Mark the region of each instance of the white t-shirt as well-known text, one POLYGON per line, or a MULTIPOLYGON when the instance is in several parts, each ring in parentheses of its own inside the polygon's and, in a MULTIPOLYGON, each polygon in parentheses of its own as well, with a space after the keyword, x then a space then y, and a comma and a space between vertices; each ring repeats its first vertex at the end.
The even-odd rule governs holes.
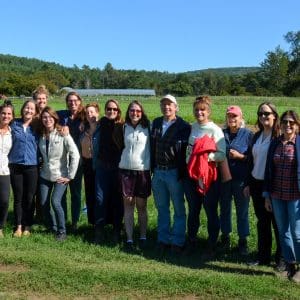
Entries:
POLYGON ((261 133, 252 148, 253 162, 253 169, 251 173, 254 178, 258 180, 263 180, 264 178, 266 163, 268 151, 271 140, 271 134, 267 136, 267 137, 263 139, 263 133, 261 133))

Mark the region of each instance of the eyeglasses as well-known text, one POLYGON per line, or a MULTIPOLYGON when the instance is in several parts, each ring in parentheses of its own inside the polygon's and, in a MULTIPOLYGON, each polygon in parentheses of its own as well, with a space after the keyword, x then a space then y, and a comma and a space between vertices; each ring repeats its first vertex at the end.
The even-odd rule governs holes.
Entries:
POLYGON ((286 125, 290 124, 288 125, 293 126, 297 123, 295 121, 291 120, 283 120, 282 119, 281 124, 286 125))
POLYGON ((130 113, 135 113, 140 114, 141 112, 141 110, 135 109, 130 109, 130 111, 129 109, 130 113))
POLYGON ((107 107, 106 110, 107 111, 112 111, 117 112, 118 110, 118 108, 107 107))
POLYGON ((259 112, 256 114, 260 117, 263 116, 267 117, 271 115, 272 114, 274 113, 272 112, 259 112))

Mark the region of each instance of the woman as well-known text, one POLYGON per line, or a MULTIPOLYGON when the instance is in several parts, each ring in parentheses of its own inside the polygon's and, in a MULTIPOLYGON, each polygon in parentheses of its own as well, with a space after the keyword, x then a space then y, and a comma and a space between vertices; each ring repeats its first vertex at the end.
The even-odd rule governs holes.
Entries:
POLYGON ((45 85, 40 85, 33 91, 32 96, 33 100, 36 102, 38 111, 38 114, 47 106, 48 102, 49 92, 45 85))
POLYGON ((257 112, 257 123, 259 130, 254 135, 251 148, 248 158, 248 173, 245 186, 244 193, 247 198, 250 194, 252 198, 255 214, 257 218, 257 229, 258 247, 257 260, 253 262, 250 262, 250 265, 269 265, 271 261, 272 237, 272 223, 273 225, 277 246, 275 258, 277 265, 280 263, 281 253, 277 228, 273 214, 265 209, 264 203, 264 199, 262 195, 265 169, 268 150, 271 142, 275 138, 279 136, 279 117, 275 106, 269 102, 264 102, 259 105, 257 112))
MULTIPOLYGON (((48 104, 49 92, 45 85, 40 85, 33 91, 32 96, 33 100, 36 102, 37 108, 37 113, 36 118, 39 118, 41 112, 47 105, 48 104)), ((40 197, 40 193, 38 189, 35 196, 33 199, 33 205, 32 210, 33 208, 33 216, 35 212, 35 221, 38 223, 42 223, 43 219, 42 212, 40 197)), ((37 188, 39 189, 39 182, 37 188)))
POLYGON ((244 126, 243 114, 239 106, 233 106, 228 106, 226 113, 226 126, 223 132, 225 137, 226 147, 226 154, 229 165, 232 180, 222 183, 222 191, 220 199, 220 222, 222 235, 221 240, 222 246, 226 248, 230 248, 230 234, 232 230, 231 220, 232 208, 231 202, 233 196, 236 208, 237 226, 239 239, 238 244, 238 250, 241 255, 247 255, 248 251, 247 246, 247 236, 249 236, 249 218, 248 214, 249 204, 249 197, 244 196, 243 191, 247 174, 247 158, 253 136, 252 132, 244 126))
POLYGON ((100 111, 99 107, 97 103, 90 103, 85 106, 86 121, 85 123, 84 130, 81 135, 80 140, 80 145, 82 162, 83 174, 84 178, 85 192, 87 211, 88 222, 93 225, 95 224, 95 176, 95 170, 93 170, 93 165, 92 161, 93 153, 93 135, 95 134, 98 124, 99 115, 100 111))
POLYGON ((137 101, 133 101, 129 105, 126 113, 124 129, 124 147, 119 165, 120 171, 120 176, 124 208, 124 221, 127 238, 126 247, 130 250, 133 246, 134 209, 136 204, 138 214, 138 218, 140 233, 139 244, 142 249, 146 241, 147 221, 147 197, 149 197, 151 193, 150 160, 150 138, 149 134, 150 130, 150 123, 141 104, 137 101))
MULTIPOLYGON (((188 203, 189 212, 188 215, 188 235, 189 247, 192 251, 195 247, 199 225, 200 225, 199 218, 201 208, 203 204, 207 216, 208 238, 208 245, 204 257, 209 258, 215 255, 215 249, 219 233, 220 223, 218 213, 218 206, 220 186, 220 180, 219 176, 213 180, 211 185, 205 195, 202 195, 197 191, 198 183, 190 178, 185 181, 185 192, 188 203)), ((208 153, 208 161, 213 162, 221 162, 225 160, 226 154, 226 148, 223 131, 209 119, 211 112, 211 98, 207 96, 201 96, 196 98, 193 104, 193 109, 196 122, 192 124, 192 129, 189 138, 189 144, 187 150, 187 164, 191 156, 194 144, 196 139, 206 136, 212 139, 216 147, 216 151, 208 153)))
POLYGON ((66 237, 65 217, 61 201, 68 184, 75 176, 80 158, 78 150, 71 136, 69 135, 63 136, 58 133, 59 125, 58 126, 59 118, 55 111, 49 107, 45 107, 41 112, 40 121, 41 134, 39 140, 39 148, 43 161, 40 173, 40 182, 41 204, 43 208, 46 221, 55 232, 57 241, 63 241, 66 237), (50 213, 50 203, 54 211, 54 215, 50 213))
POLYGON ((120 186, 118 178, 118 167, 120 160, 123 147, 123 122, 121 118, 121 110, 119 104, 116 100, 112 99, 106 102, 105 107, 105 116, 100 119, 99 127, 99 131, 96 136, 97 142, 97 147, 94 152, 94 158, 96 174, 95 190, 96 194, 95 219, 95 243, 98 244, 103 241, 103 230, 106 223, 113 223, 113 241, 119 243, 122 224, 123 214, 123 207, 122 196, 120 190, 120 186))
POLYGON ((8 164, 8 155, 12 146, 12 138, 10 126, 9 126, 14 117, 14 110, 12 105, 9 101, 5 101, 3 105, 0 106, 0 238, 4 236, 3 233, 3 228, 6 222, 8 212, 10 189, 10 174, 8 164))
MULTIPOLYGON (((82 122, 84 119, 84 107, 82 103, 83 101, 79 94, 73 91, 67 94, 65 99, 68 110, 57 111, 60 121, 60 125, 67 126, 70 134, 79 150, 80 142, 80 136, 82 132, 81 128, 82 122)), ((80 217, 81 205, 82 178, 82 166, 80 161, 79 165, 74 179, 69 184, 70 188, 71 198, 71 206, 72 230, 75 231, 77 230, 77 225, 80 217)), ((66 192, 63 199, 63 204, 66 215, 67 208, 66 210, 66 192)))
POLYGON ((33 218, 32 203, 37 187, 38 173, 37 144, 38 138, 35 129, 34 122, 37 112, 36 103, 32 100, 26 100, 21 109, 21 118, 16 120, 11 124, 13 145, 9 154, 9 165, 11 177, 11 183, 14 196, 14 204, 15 228, 14 237, 29 236, 33 218))
POLYGON ((272 141, 269 149, 265 177, 264 193, 266 210, 271 213, 273 211, 278 228, 280 243, 284 258, 287 264, 288 277, 296 283, 300 283, 300 271, 296 264, 300 263, 300 171, 300 140, 299 131, 300 121, 298 116, 295 111, 290 110, 283 113, 280 119, 280 123, 282 135, 278 138, 272 141))

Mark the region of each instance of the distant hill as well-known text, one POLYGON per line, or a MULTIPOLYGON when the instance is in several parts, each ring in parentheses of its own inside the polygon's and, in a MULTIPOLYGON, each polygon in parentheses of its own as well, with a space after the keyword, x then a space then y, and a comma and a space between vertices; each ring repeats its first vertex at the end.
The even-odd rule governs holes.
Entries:
MULTIPOLYGON (((76 68, 66 67, 60 64, 52 62, 48 62, 41 60, 33 58, 20 57, 7 54, 0 54, 0 71, 8 71, 19 72, 23 74, 27 74, 41 70, 54 69, 61 71, 64 70, 68 70, 76 68)), ((252 72, 260 71, 260 67, 229 67, 227 68, 211 68, 199 70, 184 72, 186 74, 194 75, 198 73, 213 73, 221 75, 241 75, 246 74, 252 72)))
POLYGON ((187 74, 196 75, 194 74, 201 73, 212 73, 220 75, 242 75, 259 71, 262 68, 258 67, 230 67, 226 68, 211 68, 199 70, 184 72, 187 74))

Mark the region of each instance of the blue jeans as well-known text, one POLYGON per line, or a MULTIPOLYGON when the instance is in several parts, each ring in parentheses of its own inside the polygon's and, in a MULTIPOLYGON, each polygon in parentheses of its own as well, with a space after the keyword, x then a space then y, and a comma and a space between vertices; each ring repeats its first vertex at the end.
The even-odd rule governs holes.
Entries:
POLYGON ((272 203, 273 211, 279 232, 279 236, 281 247, 285 261, 289 263, 300 262, 300 200, 291 201, 287 201, 276 199, 272 199, 272 203))
POLYGON ((62 205, 62 198, 67 187, 67 185, 49 181, 42 178, 40 178, 40 187, 41 203, 46 223, 52 230, 64 233, 66 232, 64 211, 62 205), (50 210, 52 205, 53 210, 54 211, 50 210))
POLYGON ((225 235, 229 235, 232 231, 232 197, 234 198, 235 206, 236 207, 237 225, 238 234, 240 239, 243 239, 249 236, 249 217, 248 213, 249 207, 249 198, 245 197, 243 193, 244 185, 244 181, 237 179, 232 179, 232 180, 221 184, 220 209, 220 218, 221 232, 225 235))
POLYGON ((179 246, 183 246, 185 242, 186 216, 184 201, 183 183, 178 180, 178 173, 177 169, 163 170, 154 169, 154 173, 152 181, 153 196, 158 213, 158 241, 167 244, 171 244, 179 246), (174 210, 173 223, 171 227, 170 205, 170 200, 172 201, 174 210))
MULTIPOLYGON (((71 197, 71 214, 72 224, 77 224, 80 218, 81 206, 81 199, 82 185, 83 171, 82 166, 82 162, 80 162, 75 176, 70 182, 69 185, 71 197)), ((66 190, 63 196, 62 203, 62 204, 64 211, 66 220, 67 218, 67 192, 66 190)))
POLYGON ((196 189, 197 185, 197 182, 188 178, 184 180, 184 189, 188 205, 189 212, 188 213, 188 236, 189 240, 195 240, 197 236, 200 224, 200 212, 203 204, 206 213, 207 219, 208 241, 211 245, 215 245, 219 236, 220 224, 218 213, 218 206, 220 190, 220 180, 213 182, 205 196, 201 195, 196 189))
POLYGON ((95 225, 98 227, 102 227, 106 224, 113 224, 114 230, 119 231, 121 230, 124 211, 120 185, 118 169, 108 169, 101 167, 97 167, 96 171, 95 180, 95 225))

